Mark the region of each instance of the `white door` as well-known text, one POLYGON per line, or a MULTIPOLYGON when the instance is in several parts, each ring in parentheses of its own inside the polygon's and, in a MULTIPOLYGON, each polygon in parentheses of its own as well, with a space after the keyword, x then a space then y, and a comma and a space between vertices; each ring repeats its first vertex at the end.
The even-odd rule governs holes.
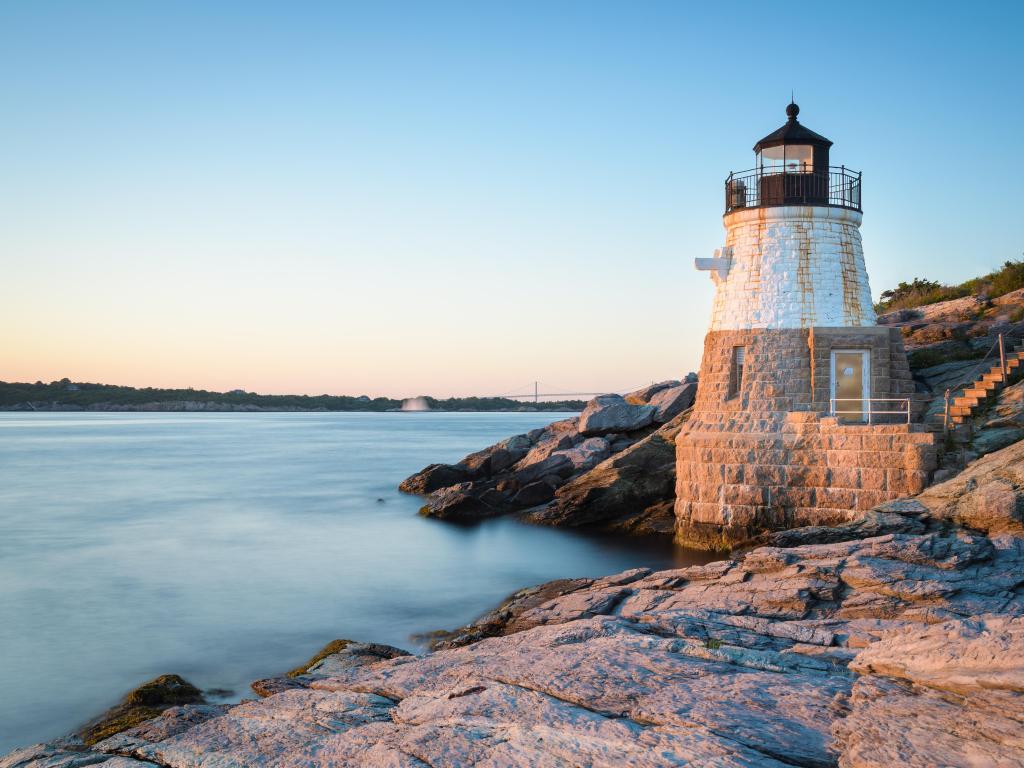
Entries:
POLYGON ((833 350, 831 354, 831 392, 833 413, 844 421, 864 422, 868 420, 870 391, 870 359, 868 350, 833 350))

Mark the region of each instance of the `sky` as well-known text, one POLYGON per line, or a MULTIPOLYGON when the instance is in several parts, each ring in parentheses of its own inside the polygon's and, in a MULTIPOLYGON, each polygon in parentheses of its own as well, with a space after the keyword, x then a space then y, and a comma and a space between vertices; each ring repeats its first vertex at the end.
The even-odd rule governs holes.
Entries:
POLYGON ((862 236, 874 295, 914 276, 956 283, 1021 256, 1024 247, 1020 158, 1024 103, 1024 2, 848 2, 784 7, 769 3, 603 2, 211 2, 0 1, 0 381, 73 380, 149 386, 382 396, 504 394, 537 380, 559 391, 620 391, 698 370, 713 285, 692 263, 722 245, 722 183, 728 172, 753 166, 752 143, 782 124, 792 89, 805 125, 833 140, 832 162, 864 171, 862 236))

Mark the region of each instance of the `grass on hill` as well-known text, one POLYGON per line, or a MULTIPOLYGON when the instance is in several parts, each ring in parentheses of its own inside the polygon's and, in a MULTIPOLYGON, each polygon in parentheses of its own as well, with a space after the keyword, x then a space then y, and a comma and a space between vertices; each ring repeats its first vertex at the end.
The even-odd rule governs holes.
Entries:
POLYGON ((882 292, 880 302, 875 305, 876 312, 882 313, 900 309, 906 309, 973 295, 983 295, 991 299, 1024 287, 1024 260, 1009 260, 1000 268, 986 275, 969 280, 957 285, 945 285, 938 282, 915 277, 911 282, 900 282, 896 288, 882 292))

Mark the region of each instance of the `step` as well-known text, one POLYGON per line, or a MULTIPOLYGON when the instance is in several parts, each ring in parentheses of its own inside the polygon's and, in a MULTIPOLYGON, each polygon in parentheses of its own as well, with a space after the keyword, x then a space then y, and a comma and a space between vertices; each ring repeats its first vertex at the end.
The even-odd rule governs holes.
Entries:
POLYGON ((961 405, 950 405, 950 412, 951 416, 961 417, 959 416, 967 417, 973 415, 973 408, 961 405))
MULTIPOLYGON (((1001 382, 1003 377, 1002 370, 997 364, 988 372, 984 374, 981 378, 985 380, 1001 382)), ((1015 374, 1023 361, 1015 360, 1013 361, 1008 361, 1006 367, 1006 373, 1008 379, 1015 374)))
POLYGON ((976 397, 963 395, 954 398, 952 405, 957 406, 975 408, 981 403, 980 399, 976 397))
POLYGON ((975 385, 971 388, 963 390, 963 395, 967 397, 974 398, 980 401, 985 399, 991 395, 995 394, 995 387, 984 387, 975 385))

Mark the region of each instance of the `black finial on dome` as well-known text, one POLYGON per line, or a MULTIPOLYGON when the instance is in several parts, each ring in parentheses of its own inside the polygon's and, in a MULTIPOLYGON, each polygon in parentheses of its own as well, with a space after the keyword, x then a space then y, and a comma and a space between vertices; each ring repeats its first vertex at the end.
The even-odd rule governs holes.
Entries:
POLYGON ((790 121, 795 121, 799 113, 800 109, 798 105, 793 101, 791 100, 790 104, 787 105, 786 109, 786 113, 790 121))

